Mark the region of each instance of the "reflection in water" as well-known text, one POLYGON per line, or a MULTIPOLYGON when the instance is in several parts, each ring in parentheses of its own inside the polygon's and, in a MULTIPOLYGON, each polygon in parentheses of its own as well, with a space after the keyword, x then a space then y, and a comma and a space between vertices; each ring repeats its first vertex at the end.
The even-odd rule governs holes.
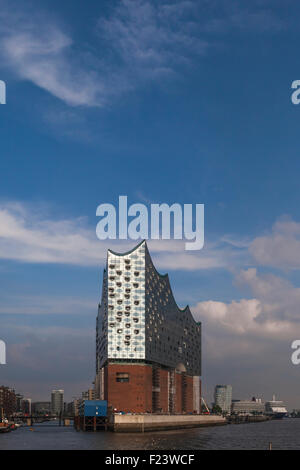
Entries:
POLYGON ((31 428, 24 427, 7 434, 0 434, 0 449, 64 449, 95 450, 99 449, 116 450, 133 450, 137 449, 156 450, 171 450, 220 449, 267 449, 270 441, 273 449, 300 449, 300 419, 283 419, 283 420, 255 423, 183 430, 140 434, 119 434, 107 432, 89 433, 77 432, 71 427, 60 427, 55 423, 47 423, 35 425, 31 428))

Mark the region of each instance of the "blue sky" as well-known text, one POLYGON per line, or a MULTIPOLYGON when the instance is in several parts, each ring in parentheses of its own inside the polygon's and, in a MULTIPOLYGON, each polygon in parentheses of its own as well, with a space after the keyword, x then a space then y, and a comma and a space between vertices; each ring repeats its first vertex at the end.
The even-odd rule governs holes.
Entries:
POLYGON ((213 385, 221 382, 233 384, 235 397, 246 398, 257 393, 267 398, 276 392, 292 406, 299 406, 299 371, 290 361, 290 343, 299 337, 300 276, 299 235, 299 142, 300 108, 291 103, 291 82, 300 78, 298 59, 299 28, 297 21, 300 6, 294 1, 281 2, 264 0, 249 2, 189 0, 165 1, 130 0, 118 1, 0 1, 0 79, 7 83, 7 104, 0 106, 0 337, 7 342, 8 364, 0 369, 0 382, 11 385, 35 399, 46 399, 53 387, 65 388, 68 400, 88 387, 94 375, 94 326, 106 249, 120 246, 119 242, 103 243, 96 239, 96 207, 103 202, 117 203, 119 195, 128 195, 129 203, 205 203, 205 248, 197 253, 185 252, 182 245, 170 242, 148 243, 155 263, 162 272, 169 271, 175 296, 180 306, 189 303, 196 317, 203 321, 203 379, 205 392, 210 400, 213 385))

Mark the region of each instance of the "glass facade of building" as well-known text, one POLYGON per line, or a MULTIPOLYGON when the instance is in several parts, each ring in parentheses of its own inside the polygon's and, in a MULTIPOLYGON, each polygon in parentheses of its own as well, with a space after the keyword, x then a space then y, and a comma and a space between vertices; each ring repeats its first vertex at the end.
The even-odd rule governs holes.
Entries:
POLYGON ((231 412, 232 396, 232 386, 230 385, 217 385, 215 388, 215 405, 219 406, 222 410, 224 412, 229 413, 231 412))
POLYGON ((201 324, 195 322, 189 308, 181 309, 177 306, 172 293, 168 275, 160 275, 156 270, 152 261, 145 241, 144 241, 128 253, 120 254, 108 250, 107 263, 103 278, 102 298, 98 310, 96 351, 96 371, 97 375, 107 361, 116 360, 145 361, 179 369, 191 375, 201 376, 201 324))

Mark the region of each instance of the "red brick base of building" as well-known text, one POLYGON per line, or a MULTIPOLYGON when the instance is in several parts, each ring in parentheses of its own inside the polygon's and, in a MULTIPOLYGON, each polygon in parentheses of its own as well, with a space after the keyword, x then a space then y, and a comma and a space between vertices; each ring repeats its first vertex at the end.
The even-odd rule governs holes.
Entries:
POLYGON ((102 392, 102 398, 108 401, 108 406, 119 411, 138 413, 153 413, 157 412, 168 413, 195 413, 200 411, 200 379, 194 381, 194 377, 172 369, 163 368, 153 364, 109 363, 104 367, 103 382, 101 386, 102 392))

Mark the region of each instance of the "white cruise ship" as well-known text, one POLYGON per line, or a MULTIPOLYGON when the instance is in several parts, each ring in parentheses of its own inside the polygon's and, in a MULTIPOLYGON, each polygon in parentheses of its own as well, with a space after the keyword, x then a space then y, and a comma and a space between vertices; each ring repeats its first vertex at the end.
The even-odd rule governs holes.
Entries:
POLYGON ((279 401, 275 399, 275 396, 273 396, 273 400, 265 403, 265 413, 273 419, 280 419, 286 416, 287 414, 287 410, 283 402, 284 401, 279 401))

